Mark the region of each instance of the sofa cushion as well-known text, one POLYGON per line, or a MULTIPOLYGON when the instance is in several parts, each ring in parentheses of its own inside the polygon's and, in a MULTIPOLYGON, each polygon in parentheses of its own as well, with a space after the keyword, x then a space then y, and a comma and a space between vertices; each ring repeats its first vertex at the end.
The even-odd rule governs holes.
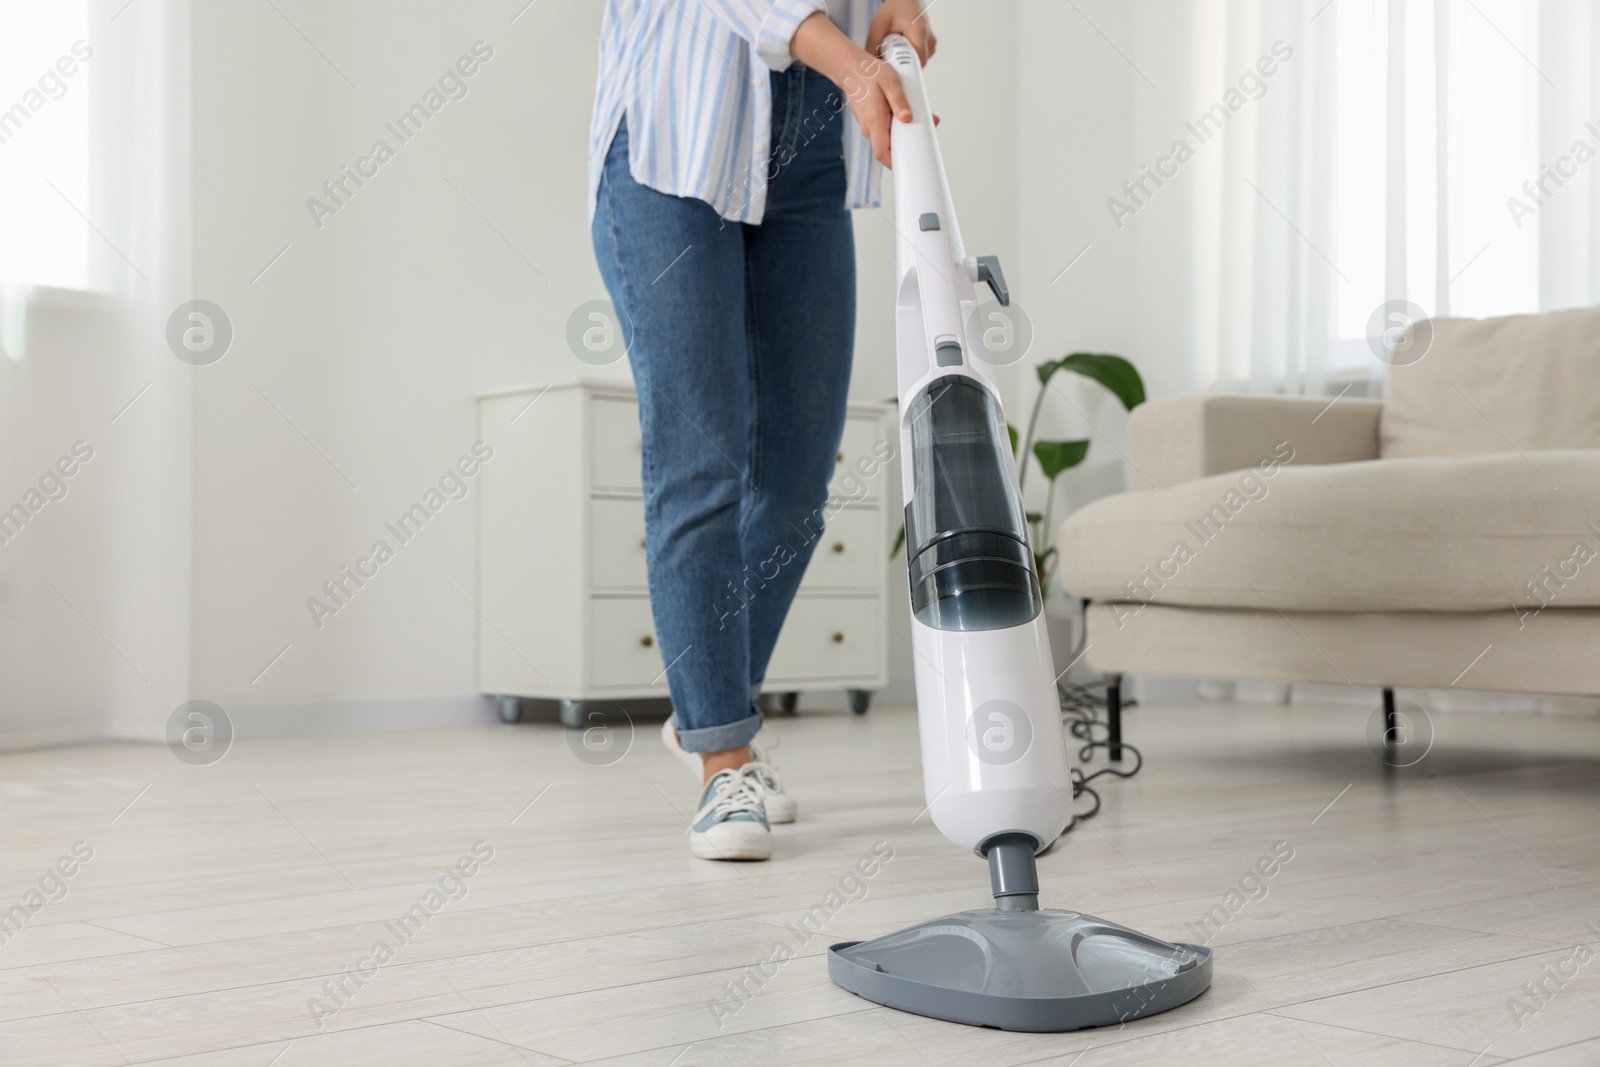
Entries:
POLYGON ((1326 465, 1275 464, 1209 477, 1166 489, 1141 491, 1103 498, 1075 512, 1060 529, 1059 581, 1074 596, 1178 605, 1294 611, 1499 610, 1600 606, 1600 451, 1572 451, 1384 460, 1326 465))
POLYGON ((1558 312, 1487 319, 1436 319, 1411 330, 1432 329, 1432 342, 1417 362, 1391 368, 1380 428, 1380 454, 1383 458, 1446 455, 1471 455, 1524 450, 1600 448, 1600 306, 1558 312))
POLYGON ((1333 463, 1379 459, 1378 431, 1382 401, 1364 398, 1312 396, 1193 394, 1151 400, 1132 409, 1127 426, 1127 454, 1130 489, 1166 488, 1214 474, 1247 468, 1280 453, 1290 442, 1300 463, 1333 463))

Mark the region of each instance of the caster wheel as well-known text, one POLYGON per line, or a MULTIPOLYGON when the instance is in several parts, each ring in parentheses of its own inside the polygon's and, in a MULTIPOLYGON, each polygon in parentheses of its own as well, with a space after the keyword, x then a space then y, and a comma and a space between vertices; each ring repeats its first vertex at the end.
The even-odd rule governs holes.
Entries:
POLYGON ((779 706, 784 713, 791 714, 795 713, 798 705, 799 692, 789 691, 781 694, 779 698, 779 706))
POLYGON ((564 699, 560 701, 559 710, 560 721, 570 729, 582 729, 585 725, 585 701, 564 699))
POLYGON ((509 724, 518 723, 521 719, 521 709, 520 700, 513 696, 500 696, 497 700, 498 710, 501 721, 509 724))
POLYGON ((866 690, 850 690, 848 694, 849 704, 851 711, 858 715, 865 714, 870 706, 871 692, 866 690))

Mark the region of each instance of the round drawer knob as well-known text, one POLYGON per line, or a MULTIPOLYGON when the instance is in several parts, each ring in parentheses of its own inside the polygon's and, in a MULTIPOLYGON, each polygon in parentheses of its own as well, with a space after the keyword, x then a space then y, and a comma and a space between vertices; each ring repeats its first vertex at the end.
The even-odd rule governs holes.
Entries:
POLYGON ((844 639, 842 632, 836 632, 832 634, 831 639, 833 643, 842 643, 844 639))
POLYGON ((832 551, 837 554, 840 554, 844 552, 844 547, 842 542, 833 544, 832 551))
POLYGON ((654 645, 653 637, 649 635, 646 635, 641 638, 640 644, 644 647, 648 648, 654 645))
POLYGON ((845 457, 842 451, 838 451, 840 452, 836 452, 836 463, 842 463, 845 457))

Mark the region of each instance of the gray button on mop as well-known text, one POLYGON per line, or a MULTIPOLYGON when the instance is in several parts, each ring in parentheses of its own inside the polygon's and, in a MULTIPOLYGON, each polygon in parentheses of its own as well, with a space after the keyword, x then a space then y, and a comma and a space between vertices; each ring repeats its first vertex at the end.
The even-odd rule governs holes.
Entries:
POLYGON ((928 212, 920 215, 919 222, 919 227, 921 231, 937 231, 941 229, 939 215, 933 212, 928 212))

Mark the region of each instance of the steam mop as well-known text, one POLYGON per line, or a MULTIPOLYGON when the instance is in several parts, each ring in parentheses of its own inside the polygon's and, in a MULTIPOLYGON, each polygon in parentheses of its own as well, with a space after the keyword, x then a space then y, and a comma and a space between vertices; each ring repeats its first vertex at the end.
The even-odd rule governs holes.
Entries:
POLYGON ((883 1005, 933 1018, 1009 1030, 1049 1032, 1120 1023, 1174 1008, 1198 996, 1211 983, 1212 953, 1207 947, 1165 942, 1090 915, 1040 907, 1035 857, 1064 831, 1072 819, 1072 783, 1039 587, 999 394, 984 351, 974 286, 987 283, 1002 306, 1010 303, 1003 272, 994 256, 966 257, 959 234, 917 56, 904 37, 890 36, 883 54, 899 73, 914 117, 891 130, 897 240, 897 350, 901 453, 919 728, 927 810, 945 837, 987 859, 995 907, 946 915, 873 940, 832 945, 827 956, 830 978, 843 988, 883 1005))

